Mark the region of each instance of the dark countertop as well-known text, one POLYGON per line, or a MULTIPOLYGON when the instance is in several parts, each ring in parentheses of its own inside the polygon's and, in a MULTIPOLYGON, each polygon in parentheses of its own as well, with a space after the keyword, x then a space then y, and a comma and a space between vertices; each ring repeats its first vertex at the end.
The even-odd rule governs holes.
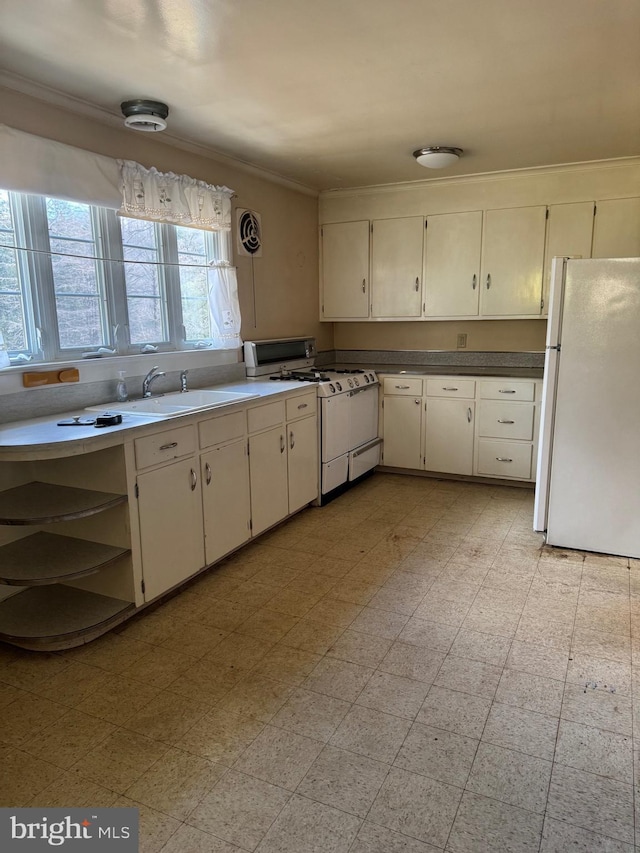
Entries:
POLYGON ((433 375, 492 376, 531 379, 543 379, 543 368, 528 367, 480 366, 465 366, 459 365, 453 366, 433 365, 400 364, 378 363, 349 363, 339 362, 331 366, 340 369, 363 369, 374 370, 379 374, 433 375))

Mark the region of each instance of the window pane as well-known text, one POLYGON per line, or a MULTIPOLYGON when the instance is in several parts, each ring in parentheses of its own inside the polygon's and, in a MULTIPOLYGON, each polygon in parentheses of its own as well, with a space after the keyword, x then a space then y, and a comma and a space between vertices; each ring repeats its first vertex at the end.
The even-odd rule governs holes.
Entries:
POLYGON ((46 203, 47 216, 50 236, 78 238, 90 240, 94 239, 90 207, 86 205, 57 199, 47 198, 46 203))
MULTIPOLYGON (((29 349, 27 330, 25 304, 17 253, 13 248, 0 248, 0 330, 3 335, 6 348, 10 351, 24 351, 29 349)), ((17 244, 12 211, 8 192, 0 189, 0 245, 12 246, 17 244)))
POLYGON ((128 299, 129 316, 130 338, 133 343, 141 343, 147 341, 158 341, 163 340, 162 310, 160 300, 149 298, 132 297, 128 299))
POLYGON ((13 231, 13 224, 8 192, 0 190, 0 229, 3 230, 13 231))
POLYGON ((123 243, 129 245, 150 248, 155 250, 157 245, 156 238, 156 231, 154 223, 125 217, 120 218, 123 243))
POLYGON ((91 297, 63 295, 56 298, 56 303, 59 331, 60 345, 63 348, 87 347, 100 346, 103 342, 101 324, 99 300, 91 297))
POLYGON ((73 294, 98 296, 99 288, 95 262, 92 260, 53 255, 51 259, 54 281, 55 294, 73 294))
POLYGON ((211 338, 211 329, 208 300, 207 257, 205 235, 202 231, 176 226, 176 232, 179 264, 184 265, 179 267, 180 288, 182 301, 183 323, 185 330, 186 339, 191 341, 211 338))
POLYGON ((22 299, 20 295, 10 295, 0 292, 0 329, 3 335, 6 347, 9 351, 16 350, 24 350, 28 348, 24 316, 22 299))

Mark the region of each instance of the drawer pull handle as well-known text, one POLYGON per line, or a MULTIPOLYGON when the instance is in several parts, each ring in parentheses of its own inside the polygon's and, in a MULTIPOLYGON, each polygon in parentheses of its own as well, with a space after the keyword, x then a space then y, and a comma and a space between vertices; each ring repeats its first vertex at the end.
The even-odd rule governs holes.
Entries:
POLYGON ((191 491, 195 491, 197 484, 197 475, 193 468, 190 470, 191 484, 191 491))
POLYGON ((178 446, 178 442, 174 441, 174 442, 169 443, 162 445, 158 448, 162 451, 172 449, 178 446))
POLYGON ((212 477, 212 473, 210 464, 206 462, 205 466, 206 478, 206 485, 210 485, 212 477))
POLYGON ((507 463, 511 463, 513 461, 511 458, 501 457, 496 457, 496 461, 507 463))
POLYGON ((290 449, 293 449, 295 445, 295 442, 294 435, 293 431, 290 431, 290 449))
POLYGON ((516 390, 512 389, 499 389, 499 393, 508 394, 515 394, 516 392, 516 390))
POLYGON ((491 286, 491 275, 489 274, 487 274, 486 281, 486 289, 489 290, 491 286))
POLYGON ((498 419, 497 423, 498 422, 500 424, 514 424, 515 422, 514 420, 498 419))
POLYGON ((414 400, 415 404, 419 405, 421 404, 421 400, 420 399, 416 399, 414 400))
POLYGON ((286 447, 285 440, 283 435, 281 435, 280 438, 280 453, 284 453, 286 447))
POLYGON ((407 390, 411 387, 408 385, 395 385, 394 387, 399 390, 407 390))
POLYGON ((363 278, 362 283, 362 292, 365 293, 366 291, 366 280, 367 279, 363 278))
POLYGON ((474 274, 472 280, 472 289, 475 290, 477 286, 477 276, 478 275, 474 274))
POLYGON ((468 423, 471 423, 472 417, 472 412, 471 407, 469 407, 467 413, 467 417, 468 423))
POLYGON ((420 278, 416 277, 415 284, 415 291, 418 292, 419 290, 419 279, 420 278))
POLYGON ((443 385, 442 390, 447 391, 454 392, 460 390, 456 387, 448 387, 444 386, 443 385))
POLYGON ((299 404, 297 407, 299 411, 308 407, 308 404, 306 403, 302 403, 304 404, 299 404))

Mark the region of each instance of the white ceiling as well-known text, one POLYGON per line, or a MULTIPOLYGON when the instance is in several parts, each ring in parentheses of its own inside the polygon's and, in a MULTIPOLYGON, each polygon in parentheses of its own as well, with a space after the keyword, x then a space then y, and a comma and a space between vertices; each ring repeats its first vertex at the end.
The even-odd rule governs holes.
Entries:
POLYGON ((121 100, 150 96, 170 105, 169 133, 318 189, 355 186, 635 155, 640 154, 640 2, 634 0, 301 0, 40 0, 1 0, 0 63, 6 71, 72 97, 80 108, 84 102, 117 117, 121 100), (418 166, 410 155, 415 148, 436 144, 462 147, 466 153, 456 166, 436 173, 418 166))

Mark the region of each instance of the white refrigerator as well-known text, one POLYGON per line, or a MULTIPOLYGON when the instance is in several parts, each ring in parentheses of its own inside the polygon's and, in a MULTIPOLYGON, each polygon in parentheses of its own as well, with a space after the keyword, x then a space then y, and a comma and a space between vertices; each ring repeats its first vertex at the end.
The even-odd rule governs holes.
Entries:
POLYGON ((545 532, 548 545, 640 558, 640 258, 579 260, 554 258, 547 337, 533 529, 545 532))

